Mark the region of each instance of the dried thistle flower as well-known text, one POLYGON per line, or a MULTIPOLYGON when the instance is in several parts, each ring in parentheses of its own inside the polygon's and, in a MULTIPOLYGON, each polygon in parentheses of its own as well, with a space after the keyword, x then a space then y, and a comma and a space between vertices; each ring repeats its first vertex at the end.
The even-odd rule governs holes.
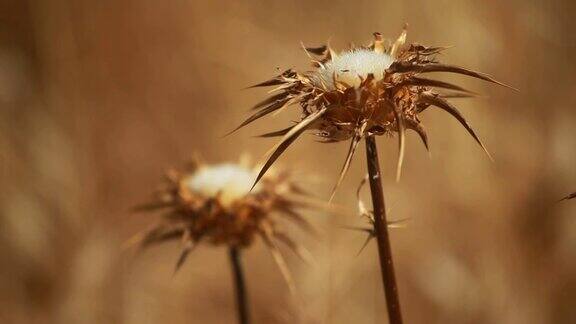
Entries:
POLYGON ((398 133, 399 151, 397 166, 397 179, 400 175, 404 154, 406 128, 415 131, 428 150, 428 138, 419 116, 429 107, 436 107, 445 111, 458 120, 467 131, 489 156, 485 146, 455 106, 446 100, 452 97, 471 97, 474 93, 454 84, 422 77, 422 75, 432 72, 446 72, 460 74, 503 85, 487 75, 456 66, 439 63, 434 57, 446 48, 440 47, 428 47, 417 44, 406 45, 406 27, 394 43, 385 42, 380 33, 374 33, 374 41, 368 46, 353 46, 348 50, 338 53, 328 46, 309 48, 303 46, 315 69, 304 73, 288 70, 270 80, 257 84, 252 87, 278 86, 269 92, 274 94, 253 107, 257 111, 240 125, 238 129, 264 116, 297 103, 303 112, 301 118, 296 124, 281 130, 261 135, 265 137, 283 136, 282 140, 271 150, 270 156, 256 179, 259 180, 280 155, 306 130, 315 130, 318 137, 326 143, 350 140, 350 147, 332 196, 344 177, 360 140, 366 136, 398 133), (436 89, 441 89, 448 92, 440 92, 436 89))
POLYGON ((183 247, 175 268, 176 272, 184 263, 188 255, 198 243, 205 242, 217 246, 225 246, 231 249, 245 248, 253 244, 257 237, 261 237, 270 250, 290 288, 293 289, 292 279, 284 260, 278 249, 276 242, 280 241, 305 261, 310 260, 309 253, 282 231, 275 216, 283 215, 309 232, 314 230, 311 224, 298 212, 299 207, 310 208, 314 203, 291 181, 289 172, 270 172, 254 189, 250 190, 257 171, 246 163, 206 165, 195 161, 182 171, 173 170, 168 173, 164 184, 157 193, 156 197, 152 202, 136 207, 136 211, 163 211, 162 219, 150 229, 138 235, 132 241, 142 248, 172 240, 181 240, 183 247))

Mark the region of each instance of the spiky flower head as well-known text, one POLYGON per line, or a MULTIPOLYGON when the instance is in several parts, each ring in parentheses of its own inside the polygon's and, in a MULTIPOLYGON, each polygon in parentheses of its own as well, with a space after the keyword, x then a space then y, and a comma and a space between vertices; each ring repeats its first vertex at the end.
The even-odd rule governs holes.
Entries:
POLYGON ((171 240, 180 240, 184 246, 176 266, 176 270, 183 264, 189 253, 199 242, 205 242, 213 245, 237 248, 244 248, 250 246, 260 236, 272 252, 283 273, 287 277, 287 270, 276 246, 276 241, 282 242, 302 258, 308 259, 307 252, 282 231, 277 221, 276 215, 285 216, 307 230, 313 230, 309 222, 296 211, 302 207, 310 207, 311 202, 291 180, 288 172, 272 172, 266 175, 256 187, 251 190, 257 171, 246 163, 231 163, 208 165, 193 161, 188 167, 181 171, 172 170, 168 172, 165 181, 152 202, 137 207, 136 211, 163 211, 162 219, 153 227, 134 238, 140 247, 144 247, 171 240))
POLYGON ((406 128, 415 131, 428 149, 427 133, 419 117, 428 107, 436 107, 445 111, 458 120, 479 145, 487 152, 479 138, 455 106, 446 100, 451 97, 466 97, 473 96, 472 92, 453 84, 423 77, 428 72, 446 72, 460 74, 503 85, 487 75, 459 67, 440 63, 435 58, 445 47, 428 47, 417 44, 406 45, 406 27, 394 43, 384 41, 380 33, 374 33, 374 41, 368 46, 353 46, 349 49, 338 53, 328 46, 304 49, 312 61, 315 70, 302 73, 289 69, 270 80, 258 84, 252 87, 278 86, 271 91, 273 95, 254 106, 256 112, 240 125, 238 129, 264 116, 294 104, 299 105, 302 113, 299 122, 287 128, 262 135, 264 137, 283 136, 282 140, 274 147, 268 160, 259 174, 258 180, 288 146, 306 130, 314 130, 323 143, 350 140, 350 147, 337 186, 342 180, 360 140, 366 136, 398 133, 399 153, 397 171, 399 178, 404 154, 406 128))

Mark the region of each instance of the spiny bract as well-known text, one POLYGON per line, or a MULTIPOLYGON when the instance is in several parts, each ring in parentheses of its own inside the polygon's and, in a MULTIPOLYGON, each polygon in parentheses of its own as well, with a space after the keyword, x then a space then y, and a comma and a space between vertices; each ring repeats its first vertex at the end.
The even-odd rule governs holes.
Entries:
POLYGON ((437 107, 447 112, 459 121, 479 145, 488 153, 479 138, 458 110, 446 100, 452 97, 472 97, 474 93, 454 84, 422 77, 422 75, 431 72, 447 72, 461 74, 502 85, 487 75, 459 67, 439 63, 434 57, 446 48, 440 47, 428 47, 416 44, 405 45, 406 28, 394 43, 387 44, 379 33, 374 33, 374 41, 368 46, 353 47, 338 54, 328 46, 313 48, 304 48, 316 70, 303 73, 287 70, 270 80, 258 84, 252 87, 278 86, 271 91, 272 96, 255 105, 256 112, 240 125, 238 129, 264 116, 297 103, 303 112, 301 118, 296 124, 281 130, 261 135, 265 137, 283 136, 282 140, 274 147, 269 158, 258 176, 257 181, 292 142, 307 130, 315 130, 322 142, 334 142, 350 140, 350 147, 336 187, 340 184, 349 166, 357 146, 361 139, 367 136, 398 133, 399 151, 397 174, 399 179, 404 154, 405 130, 410 129, 416 132, 428 150, 428 140, 426 132, 418 116, 429 107, 437 107), (440 93, 436 89, 445 90, 440 93))
POLYGON ((574 199, 576 198, 576 192, 575 192, 573 193, 572 193, 568 195, 561 199, 561 201, 567 200, 574 199))

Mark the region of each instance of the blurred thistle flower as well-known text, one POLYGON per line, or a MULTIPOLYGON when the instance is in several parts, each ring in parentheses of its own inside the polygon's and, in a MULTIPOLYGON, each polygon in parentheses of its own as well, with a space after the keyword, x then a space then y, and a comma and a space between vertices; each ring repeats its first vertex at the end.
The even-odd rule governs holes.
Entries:
POLYGON ((306 130, 316 130, 316 135, 321 138, 321 142, 329 143, 350 140, 349 151, 332 196, 344 177, 360 140, 370 135, 399 134, 399 153, 397 165, 397 179, 400 175, 404 154, 406 128, 415 131, 428 149, 428 140, 426 131, 420 120, 420 114, 430 107, 437 107, 447 112, 457 120, 483 149, 490 156, 480 139, 455 106, 448 102, 447 98, 460 97, 473 97, 474 93, 454 84, 422 77, 422 75, 432 72, 446 72, 460 74, 503 85, 487 75, 456 66, 439 63, 434 56, 447 48, 439 47, 428 47, 416 44, 406 45, 406 27, 394 43, 386 42, 379 33, 374 33, 374 41, 368 46, 353 46, 349 49, 338 53, 328 46, 309 48, 303 46, 315 69, 304 73, 287 70, 272 79, 252 86, 259 87, 278 86, 269 92, 274 94, 253 107, 257 111, 238 127, 234 131, 264 116, 295 104, 300 106, 302 113, 301 119, 290 127, 260 136, 265 137, 283 136, 282 140, 272 149, 268 160, 257 177, 257 182, 281 154, 306 130))
POLYGON ((271 252, 291 290, 293 290, 293 283, 285 262, 278 249, 276 242, 281 242, 305 261, 310 261, 309 252, 298 244, 282 231, 275 217, 282 214, 305 230, 314 233, 314 227, 298 212, 299 208, 319 208, 320 204, 305 195, 303 191, 292 182, 288 172, 269 172, 255 188, 251 189, 257 171, 247 162, 205 165, 196 160, 182 171, 169 170, 164 184, 159 190, 154 201, 134 208, 138 211, 163 211, 163 218, 150 229, 137 235, 130 243, 136 243, 142 248, 172 240, 181 240, 183 246, 181 254, 176 264, 175 272, 182 266, 188 255, 198 243, 205 242, 217 246, 225 246, 232 249, 247 248, 260 236, 271 252))

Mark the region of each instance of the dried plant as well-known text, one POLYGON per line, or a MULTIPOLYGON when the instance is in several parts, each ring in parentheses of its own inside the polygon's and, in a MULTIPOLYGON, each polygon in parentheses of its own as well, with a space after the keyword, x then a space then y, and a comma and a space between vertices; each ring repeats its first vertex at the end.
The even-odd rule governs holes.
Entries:
POLYGON ((273 163, 297 137, 307 130, 316 130, 316 135, 324 142, 334 142, 350 140, 350 148, 339 179, 338 184, 342 181, 359 142, 363 138, 368 136, 398 133, 400 154, 398 158, 397 173, 399 178, 404 154, 406 129, 415 130, 428 150, 428 137, 419 115, 430 107, 436 107, 445 111, 458 120, 479 145, 488 153, 482 142, 457 108, 446 100, 452 97, 471 97, 474 93, 459 86, 442 81, 425 78, 420 75, 432 72, 446 72, 460 74, 503 85, 487 75, 456 66, 439 63, 434 57, 446 48, 442 47, 428 47, 416 44, 405 46, 406 34, 405 29, 394 43, 388 46, 379 33, 374 34, 375 40, 368 46, 360 46, 338 53, 328 46, 304 49, 311 59, 315 70, 310 72, 302 73, 289 69, 272 79, 253 86, 257 87, 278 86, 269 92, 274 94, 253 107, 257 111, 240 125, 236 130, 264 116, 297 103, 301 107, 302 117, 296 124, 284 129, 261 135, 265 137, 283 136, 282 140, 271 150, 271 155, 259 175, 259 179, 273 163), (435 89, 449 90, 450 92, 439 92, 435 89))
POLYGON ((360 140, 366 139, 369 177, 374 209, 374 232, 378 240, 380 259, 390 322, 394 324, 402 322, 389 241, 386 227, 385 208, 377 151, 374 136, 398 134, 399 151, 396 178, 400 179, 405 147, 405 133, 407 129, 415 130, 428 150, 428 137, 419 117, 428 107, 435 107, 447 112, 461 124, 486 153, 490 156, 484 145, 460 112, 447 99, 454 97, 472 97, 474 93, 457 85, 423 77, 429 72, 445 72, 459 74, 498 84, 503 84, 484 74, 456 66, 439 63, 435 56, 446 48, 440 47, 429 47, 417 44, 406 45, 406 27, 394 43, 385 41, 379 33, 374 33, 374 40, 369 46, 354 46, 339 53, 328 46, 313 48, 302 47, 312 61, 315 70, 303 73, 290 69, 271 79, 252 86, 257 87, 276 86, 270 91, 272 95, 254 106, 255 113, 243 122, 238 129, 262 117, 295 104, 300 106, 302 115, 300 120, 290 127, 262 135, 268 137, 282 136, 281 141, 272 149, 269 157, 257 177, 256 184, 283 152, 306 130, 314 130, 322 142, 328 143, 349 140, 350 144, 347 156, 331 196, 330 200, 345 176, 360 140))
POLYGON ((163 211, 162 219, 150 229, 137 235, 131 242, 142 248, 172 240, 181 240, 183 249, 176 264, 175 272, 183 265, 190 252, 201 242, 228 247, 237 288, 238 307, 240 323, 249 323, 244 280, 240 260, 240 250, 252 245, 259 236, 269 249, 290 289, 294 291, 293 281, 284 259, 276 244, 280 241, 305 261, 310 261, 309 252, 289 237, 280 227, 275 217, 282 214, 305 230, 313 232, 313 226, 298 212, 298 208, 312 208, 315 202, 309 198, 291 181, 289 172, 271 172, 254 188, 250 190, 257 171, 246 163, 232 164, 205 165, 195 160, 183 171, 172 170, 167 173, 166 180, 153 201, 137 207, 136 211, 163 211))

